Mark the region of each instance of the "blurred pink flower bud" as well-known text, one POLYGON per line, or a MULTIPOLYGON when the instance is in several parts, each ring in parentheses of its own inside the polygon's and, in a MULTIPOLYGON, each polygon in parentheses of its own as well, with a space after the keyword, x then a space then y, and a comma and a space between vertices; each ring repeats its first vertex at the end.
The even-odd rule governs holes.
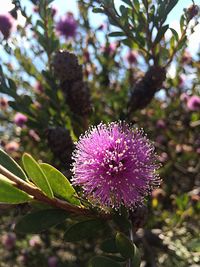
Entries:
POLYGON ((184 102, 185 102, 189 99, 189 95, 185 93, 182 93, 180 96, 180 100, 184 102))
POLYGON ((0 14, 0 30, 5 39, 8 39, 13 28, 14 24, 14 20, 12 16, 8 13, 4 14, 0 14))
POLYGON ((8 151, 10 153, 18 151, 19 147, 19 143, 15 142, 16 141, 12 141, 8 143, 5 145, 5 149, 7 153, 8 151))
POLYGON ((191 64, 192 60, 192 57, 189 51, 184 51, 184 52, 181 59, 181 63, 184 64, 191 64))
POLYGON ((137 59, 138 55, 136 51, 129 51, 126 56, 126 58, 128 62, 130 65, 135 64, 137 63, 137 59))
POLYGON ((8 106, 8 102, 6 98, 0 97, 0 110, 6 110, 8 106))
POLYGON ((5 249, 10 250, 11 250, 15 247, 16 241, 16 237, 15 233, 8 233, 2 236, 2 244, 4 245, 5 249))
POLYGON ((53 18, 57 13, 57 8, 55 7, 51 7, 51 12, 53 18))
POLYGON ((101 50, 102 50, 102 52, 110 56, 114 54, 116 50, 117 46, 117 44, 115 43, 111 43, 109 44, 105 44, 107 45, 103 46, 101 50))
POLYGON ((32 129, 30 130, 29 131, 29 136, 33 138, 34 141, 39 142, 40 140, 40 138, 38 134, 32 129))
POLYGON ((20 113, 16 113, 15 117, 14 118, 14 122, 17 126, 22 127, 23 127, 26 122, 27 122, 28 118, 24 115, 20 113))
POLYGON ((166 128, 166 124, 164 120, 163 119, 159 119, 156 123, 156 125, 157 127, 162 129, 166 128))
POLYGON ((44 89, 41 83, 37 81, 34 87, 35 92, 38 93, 43 93, 44 91, 44 89))
POLYGON ((178 77, 178 85, 179 87, 183 87, 185 83, 185 76, 181 75, 178 77))
POLYGON ((196 111, 200 110, 200 97, 195 95, 193 96, 192 96, 188 99, 187 104, 188 109, 191 111, 196 111))
POLYGON ((41 247, 42 241, 39 235, 34 235, 34 237, 33 235, 29 241, 29 245, 34 248, 38 248, 41 247))
POLYGON ((59 35, 63 36, 67 39, 71 37, 75 37, 77 29, 77 22, 74 17, 73 13, 69 12, 59 20, 56 25, 56 29, 59 35))
POLYGON ((163 163, 167 161, 168 160, 168 156, 167 153, 163 152, 162 151, 161 156, 160 154, 158 158, 159 162, 163 163))
POLYGON ((56 256, 52 256, 48 258, 48 267, 57 267, 58 265, 58 258, 56 256))

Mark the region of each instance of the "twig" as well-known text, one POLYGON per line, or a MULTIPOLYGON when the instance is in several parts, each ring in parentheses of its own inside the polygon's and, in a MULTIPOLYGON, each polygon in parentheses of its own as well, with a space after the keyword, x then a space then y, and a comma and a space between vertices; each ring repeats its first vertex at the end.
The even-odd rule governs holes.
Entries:
POLYGON ((20 189, 34 197, 37 200, 48 204, 53 207, 62 209, 68 212, 72 213, 76 215, 81 215, 89 217, 100 217, 103 219, 107 219, 111 216, 110 215, 103 213, 96 214, 90 210, 85 208, 72 205, 69 203, 65 201, 55 198, 51 199, 44 195, 43 192, 33 185, 26 182, 15 175, 0 165, 0 173, 10 180, 15 183, 13 185, 19 189, 20 189))

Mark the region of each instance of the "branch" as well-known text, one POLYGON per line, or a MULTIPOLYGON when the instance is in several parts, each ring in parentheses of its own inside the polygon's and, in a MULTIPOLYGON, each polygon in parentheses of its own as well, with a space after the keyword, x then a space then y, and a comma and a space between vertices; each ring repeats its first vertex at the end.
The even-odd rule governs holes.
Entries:
POLYGON ((40 190, 36 187, 34 185, 30 184, 19 178, 15 175, 0 165, 0 173, 10 180, 14 183, 13 185, 18 188, 31 195, 37 200, 48 204, 56 208, 62 209, 68 212, 72 213, 76 215, 81 215, 89 217, 100 217, 103 219, 107 219, 111 216, 102 212, 98 214, 96 214, 90 210, 85 208, 74 206, 67 202, 56 198, 51 199, 44 195, 41 190, 40 190))

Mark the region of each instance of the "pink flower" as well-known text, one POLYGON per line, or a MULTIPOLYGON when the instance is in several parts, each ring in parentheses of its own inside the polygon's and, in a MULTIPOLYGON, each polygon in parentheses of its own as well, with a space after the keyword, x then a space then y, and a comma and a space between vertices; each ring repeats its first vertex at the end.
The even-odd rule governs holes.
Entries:
POLYGON ((58 258, 56 256, 52 256, 48 258, 48 267, 57 267, 58 265, 58 258))
POLYGON ((115 53, 117 46, 117 44, 115 43, 109 43, 111 44, 108 43, 104 46, 103 46, 101 50, 102 50, 102 52, 110 56, 111 56, 115 53))
POLYGON ((126 58, 129 64, 132 65, 137 63, 137 56, 138 56, 137 52, 133 51, 129 51, 126 56, 126 58))
POLYGON ((14 152, 18 151, 19 147, 19 143, 15 142, 16 141, 12 141, 8 143, 5 145, 5 150, 10 153, 13 152, 14 152))
POLYGON ((192 57, 189 51, 184 51, 184 52, 181 59, 181 63, 184 64, 191 64, 192 60, 192 57))
POLYGON ((7 250, 11 250, 15 247, 16 241, 16 235, 13 233, 8 233, 2 236, 2 243, 7 250))
POLYGON ((32 237, 29 241, 29 245, 34 248, 39 248, 41 246, 42 242, 40 237, 41 236, 36 235, 32 236, 32 237))
POLYGON ((157 127, 162 129, 166 128, 166 124, 164 120, 163 119, 159 119, 156 124, 157 127))
POLYGON ((133 208, 144 201, 144 197, 149 194, 153 188, 159 184, 159 178, 155 172, 158 166, 154 152, 154 147, 146 137, 141 130, 133 129, 129 127, 126 123, 118 122, 113 122, 109 124, 100 124, 96 127, 93 127, 81 137, 76 145, 76 149, 73 155, 74 162, 73 169, 73 184, 81 186, 86 197, 94 202, 101 205, 101 207, 105 207, 118 209, 122 206, 132 209, 133 208))
POLYGON ((75 37, 77 29, 77 23, 75 19, 73 14, 70 12, 68 12, 64 17, 60 18, 56 26, 56 29, 59 35, 63 36, 67 39, 71 37, 75 37))
POLYGON ((22 127, 23 127, 26 122, 27 122, 28 118, 24 115, 20 113, 16 113, 15 117, 14 118, 14 122, 17 126, 22 127))
POLYGON ((34 141, 39 142, 40 140, 40 138, 38 134, 32 129, 30 129, 29 132, 29 136, 33 138, 34 141))
POLYGON ((2 110, 6 110, 8 106, 8 102, 6 98, 0 97, 0 109, 2 110))
POLYGON ((179 87, 183 87, 185 83, 185 76, 181 75, 178 77, 178 85, 179 87))
POLYGON ((188 109, 192 111, 196 111, 200 110, 200 97, 195 95, 193 96, 192 96, 188 99, 187 104, 188 109))
POLYGON ((14 20, 12 16, 8 13, 4 14, 0 14, 0 30, 5 39, 8 39, 12 30, 14 24, 14 20))
POLYGON ((41 83, 37 81, 34 87, 34 88, 37 94, 38 93, 43 93, 44 91, 44 89, 41 83))
POLYGON ((184 102, 185 102, 189 99, 189 95, 185 93, 182 93, 180 96, 180 100, 184 102))

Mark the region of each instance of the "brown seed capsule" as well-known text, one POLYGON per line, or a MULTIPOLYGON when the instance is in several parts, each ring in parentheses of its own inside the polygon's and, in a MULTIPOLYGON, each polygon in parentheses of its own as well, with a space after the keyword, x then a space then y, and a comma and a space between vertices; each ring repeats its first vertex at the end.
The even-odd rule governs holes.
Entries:
POLYGON ((54 128, 49 128, 47 131, 47 136, 48 144, 51 150, 58 159, 63 163, 64 163, 69 167, 71 163, 71 156, 73 149, 73 142, 70 135, 70 132, 66 129, 62 127, 58 127, 54 128))
POLYGON ((136 111, 136 110, 144 108, 150 103, 154 96, 157 91, 161 89, 163 83, 166 77, 166 71, 164 68, 156 66, 151 66, 143 78, 137 82, 132 91, 131 96, 129 102, 129 113, 136 111))
POLYGON ((73 83, 71 87, 65 88, 68 90, 65 90, 66 94, 66 101, 72 111, 73 112, 78 115, 87 115, 91 110, 91 106, 90 93, 89 88, 86 82, 81 81, 77 81, 73 83))
POLYGON ((55 54, 52 65, 54 70, 55 75, 61 83, 66 81, 73 82, 71 81, 81 80, 83 75, 82 72, 82 66, 78 64, 78 59, 76 55, 67 51, 59 51, 55 54))

